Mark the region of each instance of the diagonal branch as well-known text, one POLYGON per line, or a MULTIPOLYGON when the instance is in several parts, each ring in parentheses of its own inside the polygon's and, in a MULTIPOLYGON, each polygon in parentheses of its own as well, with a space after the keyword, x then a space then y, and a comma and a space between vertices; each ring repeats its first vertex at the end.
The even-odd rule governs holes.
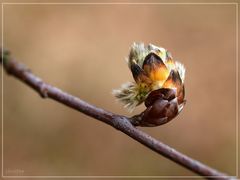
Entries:
POLYGON ((31 72, 26 66, 18 62, 11 57, 9 52, 1 49, 1 63, 8 74, 11 75, 20 80, 32 88, 39 93, 42 98, 50 98, 71 108, 81 112, 85 114, 103 122, 111 126, 124 133, 135 140, 142 144, 148 148, 165 157, 194 172, 206 178, 211 179, 229 179, 233 178, 208 166, 185 155, 166 145, 140 130, 135 127, 131 119, 121 115, 114 114, 110 112, 96 107, 82 100, 59 89, 44 82, 38 77, 31 72))

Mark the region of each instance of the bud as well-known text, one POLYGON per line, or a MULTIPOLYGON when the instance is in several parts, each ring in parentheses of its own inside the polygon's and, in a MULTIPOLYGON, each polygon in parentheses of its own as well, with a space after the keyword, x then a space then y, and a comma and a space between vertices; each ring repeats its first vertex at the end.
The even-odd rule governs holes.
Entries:
POLYGON ((183 108, 185 103, 184 96, 185 96, 184 87, 185 70, 184 66, 180 62, 174 61, 170 53, 166 49, 159 47, 150 44, 146 46, 142 43, 134 43, 131 48, 129 56, 127 60, 128 64, 133 76, 135 82, 127 83, 122 85, 121 89, 117 90, 113 90, 114 96, 126 105, 124 106, 131 111, 137 106, 144 102, 147 109, 140 114, 132 117, 132 121, 133 121, 135 125, 144 126, 156 126, 164 124, 168 122, 178 115, 183 108))

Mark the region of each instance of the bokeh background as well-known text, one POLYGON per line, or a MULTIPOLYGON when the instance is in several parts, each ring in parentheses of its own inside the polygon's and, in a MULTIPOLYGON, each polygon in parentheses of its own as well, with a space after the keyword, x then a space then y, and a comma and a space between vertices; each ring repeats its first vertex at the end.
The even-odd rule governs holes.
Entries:
MULTIPOLYGON (((133 42, 139 42, 150 43, 167 48, 172 54, 175 60, 182 62, 187 69, 185 82, 187 103, 182 113, 174 120, 163 126, 151 128, 139 128, 154 137, 182 152, 208 165, 232 175, 236 175, 236 42, 236 5, 232 4, 218 5, 163 4, 153 5, 140 4, 104 5, 14 5, 4 4, 3 42, 4 47, 9 49, 16 58, 28 66, 37 75, 47 82, 104 109, 127 116, 131 116, 144 110, 143 104, 130 114, 114 98, 111 94, 111 90, 119 87, 122 83, 133 80, 126 64, 125 59, 133 42)), ((17 80, 3 73, 4 151, 4 175, 37 175, 101 176, 105 175, 114 176, 170 176, 195 175, 184 168, 158 155, 121 133, 106 125, 54 101, 41 99, 34 91, 17 80)))

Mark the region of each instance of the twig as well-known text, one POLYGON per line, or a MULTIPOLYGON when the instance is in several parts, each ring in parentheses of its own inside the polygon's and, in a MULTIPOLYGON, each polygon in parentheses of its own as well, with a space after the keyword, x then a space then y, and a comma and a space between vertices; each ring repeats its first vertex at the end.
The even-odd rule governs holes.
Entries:
POLYGON ((233 178, 212 168, 183 154, 155 139, 149 135, 138 129, 134 125, 131 119, 121 115, 114 114, 110 112, 96 107, 82 100, 63 91, 44 82, 38 77, 31 72, 26 66, 20 63, 15 60, 10 56, 9 52, 1 50, 1 62, 4 68, 10 75, 14 76, 20 80, 25 83, 39 93, 42 98, 49 98, 59 102, 69 107, 79 111, 85 114, 103 122, 106 123, 129 136, 145 146, 161 155, 198 174, 208 179, 231 179, 233 178))

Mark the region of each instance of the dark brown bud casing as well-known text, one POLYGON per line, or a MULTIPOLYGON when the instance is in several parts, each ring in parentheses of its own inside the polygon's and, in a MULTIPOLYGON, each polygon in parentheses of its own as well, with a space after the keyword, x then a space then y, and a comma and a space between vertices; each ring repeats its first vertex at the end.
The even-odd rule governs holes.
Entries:
MULTIPOLYGON (((148 108, 140 114, 132 117, 133 120, 135 120, 135 125, 149 127, 162 125, 169 122, 170 121, 178 115, 182 108, 180 107, 179 106, 178 99, 176 96, 177 93, 175 89, 163 88, 161 88, 150 93, 145 101, 145 106, 148 108)), ((184 105, 186 101, 185 100, 180 104, 184 105)))

